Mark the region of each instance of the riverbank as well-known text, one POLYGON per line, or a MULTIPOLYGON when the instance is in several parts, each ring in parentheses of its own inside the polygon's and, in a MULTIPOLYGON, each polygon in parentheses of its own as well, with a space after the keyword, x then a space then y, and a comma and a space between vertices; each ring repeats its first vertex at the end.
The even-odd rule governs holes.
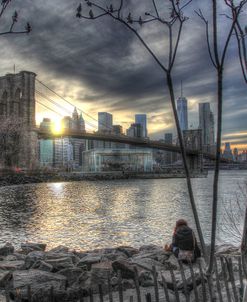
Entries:
MULTIPOLYGON (((8 243, 0 248, 0 285, 3 295, 7 294, 13 301, 27 301, 32 296, 33 301, 57 301, 61 302, 82 301, 85 297, 94 296, 94 302, 100 301, 104 294, 104 301, 119 301, 119 294, 123 297, 123 301, 136 301, 138 294, 145 302, 148 294, 153 297, 158 295, 162 302, 168 294, 170 301, 175 301, 179 295, 181 301, 203 301, 203 295, 210 295, 206 285, 207 281, 205 273, 205 261, 201 258, 192 266, 179 263, 172 253, 164 251, 162 247, 154 245, 145 245, 137 249, 130 246, 121 246, 113 248, 98 249, 89 251, 75 251, 63 246, 59 246, 46 252, 46 244, 40 243, 22 243, 20 249, 16 250, 13 245, 8 243), (109 300, 112 295, 113 300, 109 300), (198 296, 199 300, 194 299, 198 296), (49 300, 51 296, 53 300, 49 300)), ((239 273, 236 267, 239 255, 237 248, 226 246, 220 246, 217 252, 217 257, 224 255, 224 259, 231 257, 229 263, 234 265, 235 289, 240 287, 239 273)), ((222 273, 221 262, 218 257, 218 272, 212 279, 211 290, 216 290, 218 282, 229 282, 230 295, 233 291, 232 279, 227 281, 222 273)), ((221 293, 225 302, 226 293, 222 285, 221 293)), ((152 298, 148 301, 158 301, 152 298)), ((216 301, 218 301, 216 292, 215 293, 216 301)))
MULTIPOLYGON (((0 187, 3 186, 15 185, 35 183, 52 182, 59 182, 80 181, 87 180, 87 181, 110 180, 138 179, 158 179, 179 178, 183 178, 185 177, 184 173, 180 172, 160 173, 141 173, 127 172, 118 171, 114 172, 104 172, 90 173, 72 172, 40 173, 18 173, 4 174, 0 174, 0 187)), ((192 177, 206 177, 207 172, 194 174, 193 173, 192 177)))

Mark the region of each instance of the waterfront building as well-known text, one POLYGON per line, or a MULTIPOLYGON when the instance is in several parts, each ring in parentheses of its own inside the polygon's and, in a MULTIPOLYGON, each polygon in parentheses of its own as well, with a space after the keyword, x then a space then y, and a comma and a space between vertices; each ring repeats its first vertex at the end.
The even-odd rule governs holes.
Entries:
POLYGON ((231 148, 230 142, 226 142, 225 145, 225 147, 223 153, 223 157, 226 159, 233 160, 233 156, 231 148))
POLYGON ((113 124, 113 118, 112 114, 111 114, 107 112, 98 112, 98 132, 105 133, 110 133, 112 132, 113 124))
POLYGON ((142 149, 96 149, 83 152, 83 171, 88 172, 118 171, 131 172, 151 172, 153 168, 153 155, 152 150, 142 149))
POLYGON ((199 127, 202 131, 202 142, 204 150, 209 152, 213 152, 215 149, 215 140, 214 135, 215 137, 214 130, 214 117, 212 112, 210 109, 210 103, 199 103, 199 127))
POLYGON ((147 115, 145 114, 136 114, 135 117, 135 124, 140 124, 142 128, 141 132, 141 136, 140 137, 146 138, 148 137, 147 124, 147 115))
POLYGON ((181 130, 181 131, 189 129, 188 128, 188 116, 187 103, 187 99, 184 97, 182 96, 177 99, 177 111, 179 123, 181 130))
POLYGON ((49 139, 45 140, 40 140, 39 143, 39 158, 40 166, 43 167, 52 167, 54 164, 54 147, 53 140, 49 139))

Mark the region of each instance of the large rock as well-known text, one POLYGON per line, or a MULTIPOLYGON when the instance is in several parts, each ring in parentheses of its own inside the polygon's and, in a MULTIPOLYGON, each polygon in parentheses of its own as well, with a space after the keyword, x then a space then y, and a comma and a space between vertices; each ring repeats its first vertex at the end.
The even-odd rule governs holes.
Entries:
POLYGON ((33 251, 29 253, 28 254, 25 259, 25 265, 26 269, 28 269, 32 267, 36 262, 44 259, 45 257, 45 252, 41 251, 33 251))
POLYGON ((52 265, 55 272, 68 268, 70 268, 74 267, 74 265, 71 258, 69 257, 63 257, 65 258, 51 259, 47 259, 44 261, 48 264, 52 265))
POLYGON ((21 246, 22 251, 27 254, 33 251, 45 251, 46 247, 46 244, 40 243, 34 243, 28 242, 26 243, 22 243, 21 246))
POLYGON ((7 261, 3 260, 5 261, 0 261, 0 270, 8 270, 12 271, 17 270, 25 269, 25 262, 21 260, 15 261, 7 261))
POLYGON ((43 261, 37 260, 39 261, 36 261, 34 265, 31 267, 34 269, 38 269, 43 271, 52 272, 54 269, 52 265, 43 261))
POLYGON ((14 246, 10 243, 6 243, 4 246, 0 247, 0 256, 6 256, 14 253, 14 246))
POLYGON ((113 271, 112 264, 112 262, 108 261, 106 261, 104 262, 92 264, 91 269, 91 280, 92 284, 107 284, 108 282, 108 278, 111 278, 111 275, 113 271))
POLYGON ((139 248, 139 252, 144 252, 144 253, 148 252, 155 251, 159 250, 160 251, 164 249, 160 246, 155 245, 151 244, 149 245, 144 245, 139 248))
POLYGON ((138 273, 138 268, 137 266, 133 264, 128 261, 124 260, 117 260, 113 262, 112 263, 112 267, 115 272, 116 272, 120 271, 121 273, 122 278, 127 279, 133 279, 135 276, 135 268, 136 266, 137 271, 137 275, 138 273))
POLYGON ((215 252, 216 256, 228 254, 235 255, 240 255, 240 247, 237 247, 233 245, 229 244, 223 244, 221 245, 216 247, 215 252))
POLYGON ((12 277, 12 273, 10 271, 4 270, 0 270, 0 288, 5 288, 5 287, 7 283, 11 278, 12 277))
POLYGON ((86 264, 88 270, 90 270, 92 264, 100 262, 102 260, 102 256, 100 255, 93 255, 89 254, 82 258, 81 259, 77 265, 79 267, 85 267, 86 264))
POLYGON ((153 266, 155 267, 157 272, 164 270, 165 270, 165 266, 161 263, 151 258, 133 258, 132 263, 141 268, 148 271, 152 271, 153 266))
POLYGON ((16 257, 17 260, 24 260, 24 262, 26 258, 26 254, 21 253, 17 252, 14 252, 12 256, 16 257))
POLYGON ((144 251, 140 252, 140 253, 133 256, 133 259, 150 258, 159 262, 164 263, 168 260, 171 253, 163 250, 164 249, 157 249, 159 250, 144 251))
POLYGON ((58 246, 50 250, 49 249, 49 253, 67 253, 69 252, 69 248, 65 246, 61 245, 58 246))
POLYGON ((68 285, 71 286, 74 284, 78 283, 79 278, 83 273, 84 272, 81 268, 75 267, 71 268, 67 268, 59 271, 59 275, 60 274, 66 277, 68 281, 68 285))
POLYGON ((45 259, 47 260, 51 260, 65 258, 70 258, 73 264, 77 264, 80 260, 80 258, 73 253, 71 252, 66 253, 58 252, 50 252, 50 251, 46 253, 46 255, 45 259))
MULTIPOLYGON (((16 297, 16 293, 20 292, 21 296, 25 299, 27 299, 27 289, 29 285, 32 293, 43 291, 43 294, 49 290, 52 286, 54 289, 54 291, 65 290, 66 288, 66 277, 62 275, 54 273, 51 273, 39 270, 35 270, 31 269, 32 270, 26 270, 13 272, 13 278, 10 285, 11 291, 12 296, 16 297)), ((46 301, 45 299, 41 301, 46 301)))
POLYGON ((117 248, 117 250, 124 253, 127 257, 131 257, 139 253, 139 250, 135 248, 128 246, 121 246, 117 248))
POLYGON ((178 259, 172 254, 170 254, 170 258, 169 256, 168 260, 165 261, 164 265, 166 270, 171 269, 175 269, 175 270, 179 268, 179 266, 178 259))

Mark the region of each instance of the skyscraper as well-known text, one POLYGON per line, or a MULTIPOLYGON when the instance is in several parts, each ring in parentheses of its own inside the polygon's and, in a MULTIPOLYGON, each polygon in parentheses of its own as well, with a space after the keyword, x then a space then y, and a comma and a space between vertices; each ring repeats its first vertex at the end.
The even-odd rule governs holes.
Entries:
POLYGON ((182 96, 177 99, 177 110, 179 122, 181 130, 181 131, 186 130, 188 130, 188 120, 187 103, 187 99, 184 97, 182 96))
POLYGON ((127 136, 133 137, 137 137, 141 138, 143 133, 143 128, 141 124, 137 123, 134 123, 130 125, 132 126, 128 128, 126 132, 127 136))
POLYGON ((199 129, 203 130, 202 131, 202 144, 205 146, 214 146, 215 142, 214 135, 214 117, 212 112, 210 109, 210 103, 199 103, 199 129))
POLYGON ((111 114, 107 112, 98 112, 98 131, 101 132, 112 132, 113 122, 112 114, 111 114))
POLYGON ((146 138, 148 134, 147 131, 147 115, 145 114, 136 114, 135 117, 135 124, 140 124, 142 128, 141 134, 141 138, 142 137, 146 138))
POLYGON ((164 136, 164 142, 168 144, 172 144, 173 136, 173 134, 171 133, 165 133, 164 136))
MULTIPOLYGON (((176 153, 171 152, 167 151, 166 152, 165 150, 164 155, 165 164, 169 165, 172 164, 173 160, 174 158, 175 160, 176 153)), ((173 134, 171 133, 165 133, 164 136, 164 142, 167 144, 172 144, 173 140, 173 134)))
POLYGON ((233 156, 231 148, 231 146, 230 142, 226 142, 225 144, 225 148, 223 153, 223 157, 230 160, 233 160, 233 156))

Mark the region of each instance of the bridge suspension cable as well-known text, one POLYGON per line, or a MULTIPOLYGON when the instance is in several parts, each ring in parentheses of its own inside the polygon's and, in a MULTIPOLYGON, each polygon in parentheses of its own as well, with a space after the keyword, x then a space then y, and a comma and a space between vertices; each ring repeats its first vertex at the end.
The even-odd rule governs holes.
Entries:
POLYGON ((52 111, 57 114, 61 116, 63 116, 61 113, 57 112, 51 108, 50 108, 46 105, 41 103, 40 101, 36 100, 37 103, 49 110, 52 111))
MULTIPOLYGON (((50 103, 51 103, 61 109, 65 112, 67 113, 65 114, 71 114, 71 113, 68 109, 64 107, 60 104, 44 94, 44 93, 41 92, 37 89, 35 89, 35 90, 39 97, 41 97, 50 103)), ((96 126, 88 121, 85 120, 85 124, 94 130, 97 128, 96 126)), ((54 110, 51 110, 56 113, 58 113, 54 110)), ((59 113, 59 115, 63 116, 65 115, 63 115, 59 113)))
MULTIPOLYGON (((95 118, 80 108, 81 107, 76 106, 72 103, 56 92, 45 84, 36 78, 36 81, 51 92, 64 101, 71 106, 75 107, 82 113, 96 122, 97 122, 97 126, 93 126, 96 127, 99 125, 101 125, 105 128, 111 131, 112 129, 113 128, 109 127, 105 124, 100 122, 95 118)), ((88 120, 87 123, 89 123, 88 120)))

